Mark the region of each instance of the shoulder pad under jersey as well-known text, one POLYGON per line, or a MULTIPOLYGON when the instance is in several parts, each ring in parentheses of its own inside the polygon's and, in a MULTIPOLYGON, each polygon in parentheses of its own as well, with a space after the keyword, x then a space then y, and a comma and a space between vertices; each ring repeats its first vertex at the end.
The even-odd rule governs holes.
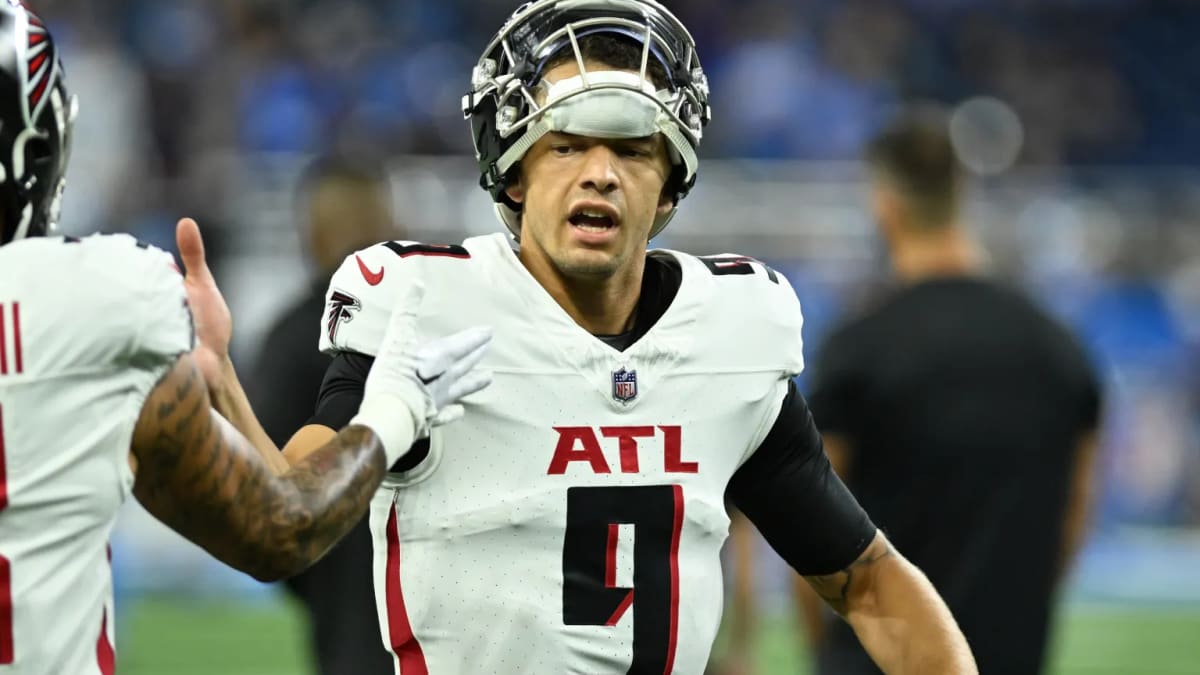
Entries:
POLYGON ((714 347, 737 355, 731 358, 728 354, 717 357, 724 361, 733 361, 745 367, 777 369, 791 376, 798 375, 804 368, 802 331, 803 319, 799 301, 790 283, 784 275, 755 259, 735 254, 725 254, 701 257, 672 252, 685 266, 685 283, 689 273, 709 287, 706 295, 709 306, 705 314, 708 325, 703 329, 714 347))
POLYGON ((149 365, 176 357, 193 349, 194 331, 182 278, 171 255, 126 235, 95 235, 84 238, 50 237, 25 240, 16 244, 22 248, 18 265, 35 267, 43 273, 20 277, 36 279, 21 296, 32 320, 34 312, 53 311, 57 328, 38 335, 40 353, 51 355, 56 368, 92 367, 102 363, 127 362, 149 365))
POLYGON ((470 258, 469 252, 460 245, 430 245, 407 241, 388 241, 356 252, 347 257, 333 276, 326 294, 326 302, 320 328, 319 349, 328 354, 349 351, 373 356, 377 351, 387 326, 396 299, 407 284, 418 278, 426 278, 428 261, 437 258, 470 258))

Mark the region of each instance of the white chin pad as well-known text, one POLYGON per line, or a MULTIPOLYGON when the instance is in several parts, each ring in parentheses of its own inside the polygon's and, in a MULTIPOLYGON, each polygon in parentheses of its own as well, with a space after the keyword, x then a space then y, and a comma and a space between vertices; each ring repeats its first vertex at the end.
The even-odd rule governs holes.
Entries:
POLYGON ((650 136, 660 131, 662 109, 656 102, 658 95, 652 84, 634 73, 619 71, 588 72, 585 87, 584 76, 571 77, 550 84, 547 89, 546 110, 542 118, 548 131, 600 138, 641 138, 650 136))

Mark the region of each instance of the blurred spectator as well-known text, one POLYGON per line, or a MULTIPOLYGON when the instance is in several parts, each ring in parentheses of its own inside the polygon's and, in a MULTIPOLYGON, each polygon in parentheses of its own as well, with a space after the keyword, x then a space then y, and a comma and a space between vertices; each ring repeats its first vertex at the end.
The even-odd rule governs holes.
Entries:
POLYGON ((53 25, 62 53, 67 80, 80 105, 71 143, 71 161, 67 176, 69 188, 64 203, 61 221, 64 231, 73 234, 86 234, 107 228, 130 213, 136 213, 154 203, 157 187, 153 138, 145 132, 149 126, 147 90, 140 65, 118 46, 115 34, 100 19, 95 9, 85 3, 69 17, 53 25))
MULTIPOLYGON (((393 229, 389 189, 382 170, 333 157, 316 160, 302 180, 299 202, 305 223, 304 240, 316 273, 307 294, 279 318, 263 343, 251 382, 270 384, 265 390, 249 392, 264 428, 279 448, 284 446, 292 432, 306 425, 330 359, 316 350, 329 279, 347 254, 391 237, 393 229)), ((371 580, 373 557, 369 530, 366 518, 316 565, 286 582, 306 608, 315 662, 321 675, 385 675, 392 672, 391 657, 383 648, 371 580)))
MULTIPOLYGON (((1100 392, 1095 374, 1075 339, 1023 295, 988 278, 982 253, 961 222, 962 174, 943 117, 904 117, 871 143, 868 159, 872 177, 872 207, 901 288, 829 337, 813 360, 811 407, 832 465, 898 549, 925 572, 947 603, 971 645, 981 673, 1038 673, 1042 668, 1053 600, 1062 577, 1082 542, 1092 501, 1100 392)), ((879 673, 847 624, 821 611, 820 601, 803 582, 794 584, 818 654, 818 672, 845 675, 879 673)))

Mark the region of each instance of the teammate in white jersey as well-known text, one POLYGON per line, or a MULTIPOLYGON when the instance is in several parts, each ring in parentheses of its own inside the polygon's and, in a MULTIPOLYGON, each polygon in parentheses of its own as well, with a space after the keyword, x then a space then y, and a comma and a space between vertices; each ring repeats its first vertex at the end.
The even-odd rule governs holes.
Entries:
MULTIPOLYGON (((420 310, 419 338, 429 339, 480 321, 496 326, 496 341, 485 363, 495 374, 495 386, 465 400, 468 417, 441 428, 396 466, 371 504, 377 603, 385 640, 400 675, 483 673, 702 673, 717 629, 723 600, 719 549, 727 534, 726 495, 754 522, 776 549, 851 623, 875 659, 890 673, 974 673, 970 651, 948 610, 921 573, 895 552, 830 469, 805 403, 791 381, 802 369, 800 307, 787 279, 756 261, 737 256, 700 257, 645 249, 695 181, 697 144, 709 114, 705 79, 688 32, 665 8, 649 0, 543 0, 523 5, 502 28, 475 69, 466 103, 486 187, 520 248, 503 234, 470 239, 456 247, 390 241, 351 255, 331 282, 320 345, 334 355, 312 423, 299 430, 275 461, 281 471, 327 440, 357 406, 394 299, 413 283, 425 283, 429 296, 420 310)), ((219 406, 237 426, 254 433, 256 423, 229 365, 212 382, 219 406)), ((206 352, 225 358, 225 327, 214 321, 200 336, 206 352)), ((200 316, 222 304, 210 288, 191 297, 200 316)))
POLYGON ((488 341, 487 331, 471 331, 417 350, 411 342, 422 289, 410 286, 409 307, 395 313, 357 418, 310 456, 280 475, 270 470, 251 444, 216 414, 192 354, 193 329, 182 279, 169 255, 124 236, 50 237, 58 210, 74 109, 51 38, 40 20, 15 0, 0 0, 0 294, 0 675, 106 675, 114 672, 112 583, 106 545, 120 505, 132 492, 152 514, 223 561, 262 580, 278 579, 310 565, 362 517, 388 466, 406 453, 432 420, 452 416, 454 399, 487 384, 487 374, 468 371, 488 341))

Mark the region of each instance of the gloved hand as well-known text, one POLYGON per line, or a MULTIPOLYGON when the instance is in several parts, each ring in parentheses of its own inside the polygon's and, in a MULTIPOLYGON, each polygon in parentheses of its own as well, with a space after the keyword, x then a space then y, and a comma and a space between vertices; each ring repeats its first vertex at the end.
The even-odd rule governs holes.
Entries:
POLYGON ((492 378, 489 372, 475 368, 484 356, 493 336, 489 327, 475 327, 417 346, 417 317, 424 290, 423 283, 418 280, 406 289, 393 312, 387 330, 366 381, 363 400, 352 424, 365 425, 374 431, 384 445, 388 467, 406 453, 415 441, 428 435, 430 427, 445 424, 462 416, 463 410, 459 400, 488 386, 492 378))

